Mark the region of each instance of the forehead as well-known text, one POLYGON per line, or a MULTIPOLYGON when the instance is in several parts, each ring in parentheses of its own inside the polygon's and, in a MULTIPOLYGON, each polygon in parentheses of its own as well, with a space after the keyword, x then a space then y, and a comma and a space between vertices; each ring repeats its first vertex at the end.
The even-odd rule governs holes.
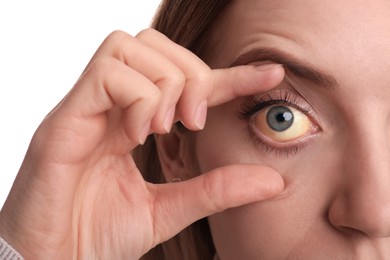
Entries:
POLYGON ((298 55, 304 55, 306 51, 313 55, 330 51, 346 54, 353 53, 355 61, 366 56, 368 52, 372 54, 389 49, 390 23, 390 1, 358 1, 354 0, 338 1, 294 0, 235 0, 224 11, 214 30, 215 34, 213 41, 219 47, 215 50, 227 50, 231 52, 235 51, 234 55, 238 55, 252 48, 256 45, 266 44, 287 49, 291 48, 298 55))
POLYGON ((386 75, 390 64, 390 1, 356 0, 334 1, 302 0, 234 0, 224 11, 220 19, 216 22, 211 40, 212 50, 208 56, 212 67, 222 67, 231 64, 239 56, 256 48, 265 47, 271 47, 290 54, 315 66, 319 66, 333 75, 341 82, 351 80, 351 73, 359 76, 361 81, 370 81, 376 77, 386 75))

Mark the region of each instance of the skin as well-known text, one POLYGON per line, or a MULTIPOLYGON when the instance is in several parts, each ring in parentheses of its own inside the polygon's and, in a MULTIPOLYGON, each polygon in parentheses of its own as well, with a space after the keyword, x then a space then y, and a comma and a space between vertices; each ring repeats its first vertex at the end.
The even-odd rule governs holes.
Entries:
MULTIPOLYGON (((0 214, 0 234, 27 259, 63 258, 136 259, 157 244, 166 240, 197 219, 220 212, 209 218, 215 244, 221 259, 382 259, 389 255, 390 211, 388 192, 390 184, 388 143, 390 80, 387 72, 390 64, 389 40, 384 32, 389 31, 388 11, 390 3, 383 1, 286 1, 248 0, 233 2, 215 26, 208 57, 207 62, 214 68, 227 67, 240 55, 255 47, 271 47, 283 50, 333 76, 340 85, 332 91, 292 75, 288 70, 285 79, 292 87, 288 89, 285 82, 278 87, 278 91, 298 91, 313 108, 318 129, 305 138, 303 148, 290 155, 263 150, 249 135, 248 122, 237 117, 237 109, 249 101, 244 97, 264 92, 279 84, 285 73, 281 67, 252 66, 213 70, 193 55, 152 30, 147 30, 134 37, 121 32, 112 33, 101 46, 71 91, 47 117, 37 129, 12 190, 0 214), (203 128, 206 115, 206 104, 210 108, 205 130, 195 136, 195 153, 202 175, 188 181, 164 185, 145 183, 134 165, 129 151, 141 143, 149 133, 167 133, 174 121, 181 120, 191 131, 203 128)), ((194 175, 188 160, 180 149, 169 150, 165 139, 179 145, 185 137, 173 130, 170 135, 157 138, 161 162, 167 178, 194 175)))
POLYGON ((229 69, 213 70, 196 56, 150 28, 133 37, 121 31, 114 32, 103 42, 70 92, 49 114, 37 129, 11 191, 0 213, 0 236, 15 248, 26 259, 138 259, 157 244, 165 241, 196 220, 223 210, 272 197, 281 192, 284 184, 279 174, 269 167, 256 165, 232 165, 217 169, 186 182, 162 185, 155 185, 145 182, 134 163, 131 152, 135 147, 144 142, 149 133, 168 133, 173 123, 181 120, 191 131, 203 128, 208 107, 219 105, 241 96, 250 95, 277 86, 285 75, 282 66, 243 66, 229 69), (227 183, 221 191, 220 179, 227 183), (238 182, 245 170, 245 181, 238 182))
POLYGON ((302 97, 313 112, 313 124, 320 126, 318 130, 302 138, 303 148, 297 152, 288 154, 265 150, 249 136, 248 121, 237 118, 237 110, 249 100, 240 98, 210 110, 205 129, 196 135, 195 155, 201 172, 234 163, 247 163, 267 165, 281 173, 285 183, 285 190, 273 199, 227 210, 208 218, 219 257, 224 260, 235 259, 386 259, 390 254, 390 134, 390 76, 388 72, 390 65, 390 37, 389 1, 333 1, 249 0, 233 2, 216 24, 210 46, 218 52, 208 54, 208 62, 214 67, 226 67, 242 54, 254 48, 272 47, 280 50, 332 76, 339 84, 330 89, 294 75, 287 70, 285 81, 277 89, 302 97))

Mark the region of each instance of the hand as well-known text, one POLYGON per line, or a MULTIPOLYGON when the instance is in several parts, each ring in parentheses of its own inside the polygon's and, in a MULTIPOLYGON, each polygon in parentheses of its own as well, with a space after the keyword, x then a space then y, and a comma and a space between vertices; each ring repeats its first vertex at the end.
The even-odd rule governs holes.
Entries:
POLYGON ((271 169, 256 165, 234 165, 221 168, 187 181, 172 184, 156 185, 145 182, 135 165, 130 152, 151 133, 167 133, 173 124, 180 119, 189 130, 198 130, 203 127, 208 106, 214 106, 231 100, 238 96, 254 94, 276 86, 285 75, 282 67, 265 68, 250 66, 243 66, 226 69, 212 70, 193 54, 150 28, 133 37, 123 32, 114 32, 103 42, 71 91, 45 119, 36 131, 10 194, 0 214, 0 235, 18 250, 25 258, 38 259, 72 258, 135 259, 140 257, 154 246, 172 237, 194 221, 225 209, 269 198, 279 193, 283 188, 283 182, 280 176, 271 169))

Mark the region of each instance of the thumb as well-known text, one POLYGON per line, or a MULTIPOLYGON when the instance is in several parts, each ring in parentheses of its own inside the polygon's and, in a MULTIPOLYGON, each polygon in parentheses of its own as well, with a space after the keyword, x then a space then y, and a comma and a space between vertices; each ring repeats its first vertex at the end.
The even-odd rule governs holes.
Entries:
POLYGON ((157 191, 155 210, 155 237, 159 240, 155 243, 160 243, 170 238, 192 223, 207 216, 220 212, 229 208, 236 207, 258 201, 269 199, 279 194, 284 189, 284 183, 282 177, 274 170, 265 166, 250 164, 237 164, 218 168, 185 182, 173 183, 160 186, 157 191))

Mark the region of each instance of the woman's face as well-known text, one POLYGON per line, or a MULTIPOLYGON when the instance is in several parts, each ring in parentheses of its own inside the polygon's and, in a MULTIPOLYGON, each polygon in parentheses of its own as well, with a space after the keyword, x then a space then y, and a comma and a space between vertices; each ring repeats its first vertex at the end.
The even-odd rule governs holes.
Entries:
POLYGON ((209 218, 212 233, 218 253, 222 259, 382 259, 390 256, 390 38, 390 1, 382 0, 373 1, 263 0, 233 1, 216 25, 208 58, 212 67, 226 67, 231 65, 273 62, 284 64, 287 73, 284 81, 277 89, 251 97, 239 99, 210 110, 206 128, 196 136, 196 153, 200 169, 206 171, 223 165, 235 163, 255 163, 267 165, 280 172, 285 182, 285 189, 282 194, 271 200, 225 211, 209 218))

